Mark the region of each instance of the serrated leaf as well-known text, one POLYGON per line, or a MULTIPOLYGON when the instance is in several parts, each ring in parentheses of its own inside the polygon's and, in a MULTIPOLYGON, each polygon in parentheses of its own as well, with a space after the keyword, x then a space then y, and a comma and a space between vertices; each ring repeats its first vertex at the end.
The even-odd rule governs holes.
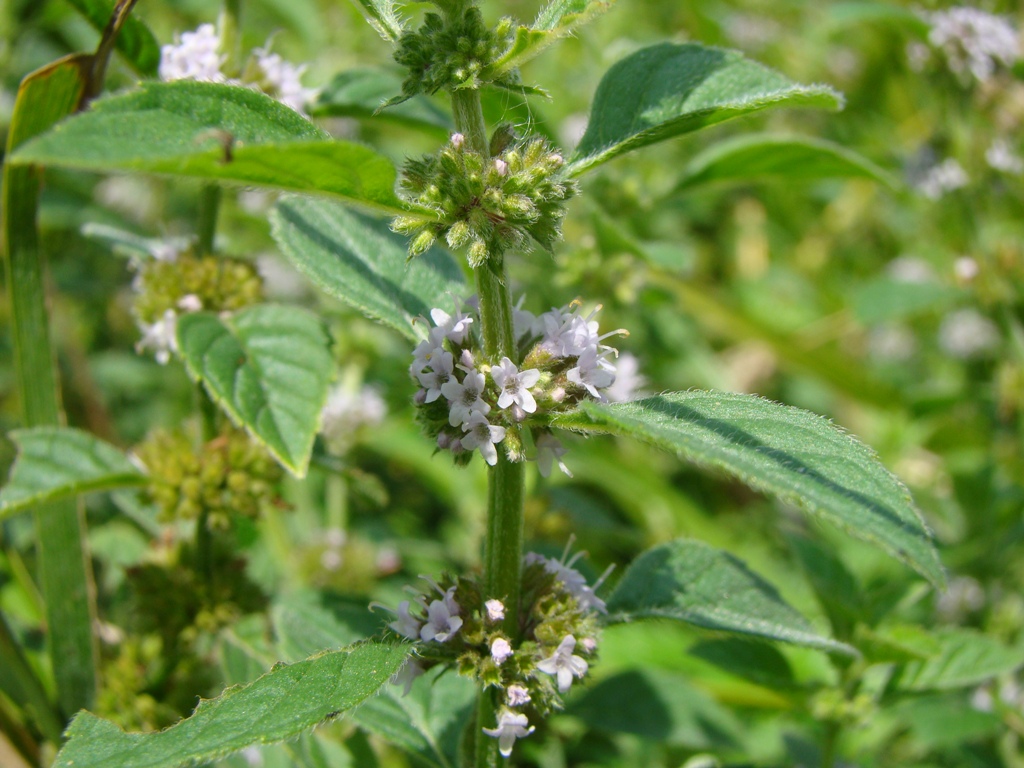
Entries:
MULTIPOLYGON (((135 17, 131 16, 126 19, 117 36, 116 48, 131 64, 140 75, 155 77, 160 62, 161 52, 159 44, 153 34, 145 24, 135 17)), ((68 2, 80 12, 97 31, 102 32, 106 29, 116 4, 115 0, 68 0, 68 2)))
POLYGON ((730 673, 777 691, 795 687, 795 682, 793 673, 788 661, 777 648, 766 643, 737 638, 727 638, 702 641, 689 649, 689 655, 706 661, 730 673))
POLYGON ((645 618, 664 618, 677 620, 714 630, 755 636, 853 655, 855 651, 848 646, 817 634, 803 616, 785 602, 775 589, 735 557, 701 542, 690 540, 678 540, 651 548, 630 565, 607 601, 607 623, 619 623, 645 618))
POLYGON ((832 142, 806 137, 761 134, 740 136, 717 143, 700 153, 690 161, 675 191, 686 190, 703 184, 731 181, 747 182, 760 179, 775 178, 787 181, 805 181, 842 178, 867 178, 896 189, 898 182, 881 168, 857 153, 832 142))
POLYGON ((365 603, 357 605, 334 596, 310 591, 304 591, 284 596, 272 605, 271 614, 280 659, 299 659, 321 651, 340 648, 366 638, 383 628, 380 619, 368 610, 365 603))
POLYGON ((53 764, 59 768, 170 768, 215 759, 252 745, 278 742, 292 737, 328 719, 346 712, 375 694, 401 666, 411 651, 408 645, 363 644, 348 650, 329 653, 290 665, 279 665, 248 686, 231 688, 215 699, 201 702, 192 716, 161 732, 144 734, 126 733, 113 723, 83 711, 75 717, 66 734, 67 741, 53 764))
POLYGON ((771 494, 837 526, 853 536, 876 545, 911 566, 937 586, 944 584, 944 574, 929 531, 913 505, 907 488, 879 462, 873 451, 820 416, 750 395, 693 391, 661 395, 624 404, 583 403, 578 410, 553 418, 553 424, 562 428, 629 436, 676 453, 680 457, 727 473, 754 488, 771 494))
POLYGON ((457 753, 462 727, 471 713, 476 697, 475 687, 470 680, 451 671, 443 671, 439 674, 431 673, 416 680, 407 696, 396 686, 387 687, 381 695, 370 700, 353 712, 352 720, 363 729, 388 741, 415 755, 426 764, 440 768, 452 768, 458 764, 457 753))
POLYGON ((21 146, 12 161, 103 172, 133 171, 227 183, 262 186, 328 195, 389 213, 402 213, 408 209, 393 192, 397 173, 391 161, 364 145, 334 140, 295 111, 265 95, 245 87, 185 81, 143 84, 138 90, 94 101, 90 110, 60 123, 52 131, 21 146))
POLYGON ((382 105, 401 91, 401 78, 386 70, 363 68, 340 73, 327 85, 321 89, 316 101, 310 109, 314 116, 338 116, 386 120, 428 130, 433 134, 446 134, 454 130, 451 118, 426 96, 415 96, 393 107, 381 109, 382 105))
POLYGON ((396 13, 394 0, 353 0, 363 11, 367 20, 386 41, 397 42, 404 30, 403 19, 396 13))
POLYGON ((435 247, 411 261, 407 260, 406 241, 389 230, 385 224, 360 215, 328 201, 289 196, 280 200, 271 213, 272 234, 285 256, 326 293, 345 302, 371 318, 398 331, 411 340, 420 338, 413 327, 413 318, 426 315, 432 307, 451 305, 450 293, 461 298, 466 292, 461 270, 449 253, 435 247))
POLYGON ((599 84, 586 131, 568 164, 569 175, 578 175, 625 152, 719 123, 725 120, 776 106, 797 106, 837 108, 842 104, 841 96, 828 86, 796 84, 781 74, 748 59, 736 51, 697 45, 664 43, 640 50, 613 66, 599 84))
POLYGON ((0 520, 39 504, 91 492, 146 485, 149 478, 127 459, 123 451, 87 433, 76 429, 53 427, 40 427, 13 431, 9 435, 18 447, 18 455, 7 483, 0 491, 0 520))
POLYGON ((231 418, 260 442, 295 476, 302 477, 306 472, 328 387, 334 375, 334 362, 329 349, 329 340, 319 319, 313 314, 299 308, 266 304, 244 309, 228 317, 206 312, 188 313, 179 318, 177 326, 178 347, 190 375, 200 382, 231 418))
POLYGON ((587 725, 596 730, 615 733, 629 733, 660 742, 699 749, 736 747, 742 730, 734 715, 705 693, 693 687, 684 676, 664 670, 639 669, 623 672, 603 680, 570 703, 568 714, 581 718, 587 725))
POLYGON ((520 26, 516 29, 512 45, 494 62, 481 73, 482 79, 492 80, 521 66, 558 40, 570 35, 580 26, 609 9, 616 0, 551 0, 540 11, 536 20, 531 26, 520 26))
POLYGON ((994 638, 973 630, 963 629, 949 629, 933 634, 940 650, 930 659, 909 663, 899 678, 899 687, 905 690, 949 690, 976 685, 1000 675, 1012 673, 1024 666, 1024 643, 1013 647, 1004 645, 994 638))

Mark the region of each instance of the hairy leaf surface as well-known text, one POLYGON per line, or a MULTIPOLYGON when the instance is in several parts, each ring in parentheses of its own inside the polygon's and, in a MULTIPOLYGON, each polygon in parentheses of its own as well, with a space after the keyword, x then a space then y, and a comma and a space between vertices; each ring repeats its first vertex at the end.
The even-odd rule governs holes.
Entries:
POLYGON ((207 312, 189 313, 179 319, 177 329, 178 346, 189 374, 203 385, 214 400, 298 478, 306 472, 328 387, 334 372, 334 362, 329 349, 329 340, 318 317, 299 308, 266 304, 248 308, 226 318, 207 312))
POLYGON ((800 106, 838 108, 842 103, 840 95, 828 86, 796 84, 781 74, 748 59, 736 51, 691 44, 664 43, 640 50, 613 66, 599 84, 585 134, 570 160, 568 170, 571 175, 578 175, 623 153, 737 117, 775 106, 800 106))
POLYGON ((783 406, 755 396, 714 392, 693 391, 661 395, 623 404, 584 403, 578 410, 553 419, 555 426, 589 432, 602 432, 633 437, 673 452, 684 458, 728 473, 752 487, 774 495, 836 525, 853 536, 877 545, 940 586, 945 578, 928 529, 914 507, 906 487, 879 462, 873 451, 823 418, 801 409, 783 406))

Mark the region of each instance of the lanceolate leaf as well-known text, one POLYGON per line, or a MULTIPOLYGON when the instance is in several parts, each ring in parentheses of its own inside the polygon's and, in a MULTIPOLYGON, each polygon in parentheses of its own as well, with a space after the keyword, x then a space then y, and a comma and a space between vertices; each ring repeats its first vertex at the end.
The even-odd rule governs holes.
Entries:
POLYGON ((133 171, 310 192, 340 197, 350 202, 393 213, 406 210, 393 191, 397 173, 391 161, 364 145, 334 140, 296 112, 265 95, 247 88, 209 83, 179 81, 167 83, 145 83, 139 90, 93 102, 91 110, 61 123, 53 131, 25 144, 18 152, 15 161, 96 171, 133 171))
POLYGON ((325 292, 347 303, 374 319, 397 330, 411 340, 418 338, 412 323, 416 316, 425 316, 432 307, 451 305, 450 293, 461 298, 465 292, 461 270, 448 253, 436 247, 412 260, 408 260, 405 240, 391 232, 385 224, 356 214, 333 202, 290 196, 280 200, 271 215, 273 235, 285 256, 325 292))
POLYGON ((396 11, 394 0, 354 0, 363 11, 367 19, 384 39, 395 43, 402 35, 404 28, 403 21, 396 11))
POLYGON ((409 645, 362 644, 343 651, 324 654, 292 665, 279 665, 249 685, 231 688, 215 699, 201 702, 192 716, 163 731, 144 734, 127 734, 114 724, 84 711, 75 717, 66 733, 67 741, 53 765, 60 768, 175 768, 216 759, 251 745, 277 742, 297 735, 317 724, 346 712, 375 694, 400 667, 410 653, 409 645))
POLYGON ((796 84, 779 73, 745 58, 739 52, 697 45, 664 43, 640 50, 612 67, 599 84, 586 131, 568 166, 569 174, 578 175, 625 152, 719 123, 725 120, 775 106, 804 106, 838 108, 842 102, 839 94, 828 86, 796 84))
POLYGON ((927 660, 909 663, 898 679, 900 688, 912 690, 946 690, 977 685, 996 676, 1012 673, 1024 665, 1024 644, 1019 643, 1014 647, 1005 646, 995 638, 968 629, 948 629, 935 635, 939 648, 939 652, 927 660))
POLYGON ((516 68, 533 58, 558 39, 568 36, 578 27, 610 8, 616 0, 551 0, 541 11, 531 27, 521 26, 516 30, 514 41, 510 48, 482 74, 483 78, 490 79, 516 68))
POLYGON ((697 541, 678 540, 649 549, 631 564, 607 601, 609 624, 645 618, 663 618, 679 620, 709 629, 751 635, 834 651, 855 653, 849 646, 819 635, 799 613, 785 602, 774 588, 733 556, 697 541))
POLYGON ((54 427, 41 427, 11 432, 11 437, 19 449, 8 483, 0 491, 0 520, 38 504, 90 492, 145 485, 149 479, 136 468, 119 449, 80 430, 54 427))
POLYGON ((210 395, 238 423, 263 444, 290 471, 299 478, 305 475, 328 386, 333 377, 334 367, 327 335, 316 317, 303 309, 266 304, 245 309, 226 319, 209 312, 188 313, 179 319, 177 330, 178 345, 190 375, 203 384, 210 395))
POLYGON ((903 561, 937 585, 944 584, 943 572, 929 532, 902 483, 882 466, 871 450, 821 417, 799 409, 779 405, 755 396, 694 391, 668 394, 617 405, 585 403, 577 411, 555 418, 554 424, 563 428, 630 436, 674 452, 683 458, 727 472, 754 488, 768 492, 842 528, 855 537, 871 542, 903 561))
POLYGON ((748 182, 755 179, 776 178, 787 181, 808 181, 831 178, 868 178, 895 188, 898 184, 888 173, 857 153, 828 141, 804 137, 762 134, 742 136, 717 143, 695 157, 688 165, 677 190, 687 189, 703 184, 726 181, 748 182))
POLYGON ((401 78, 388 71, 377 69, 358 69, 340 73, 326 86, 322 89, 311 111, 314 116, 339 116, 387 120, 427 130, 435 134, 447 134, 453 130, 452 118, 425 96, 416 96, 394 106, 379 111, 383 103, 401 91, 401 78))
MULTIPOLYGON (((131 64, 140 75, 147 76, 156 75, 160 60, 160 47, 153 34, 145 24, 136 17, 132 16, 127 18, 117 37, 116 48, 131 64)), ((89 22, 97 30, 101 32, 105 30, 113 12, 115 4, 114 0, 68 0, 89 22)))

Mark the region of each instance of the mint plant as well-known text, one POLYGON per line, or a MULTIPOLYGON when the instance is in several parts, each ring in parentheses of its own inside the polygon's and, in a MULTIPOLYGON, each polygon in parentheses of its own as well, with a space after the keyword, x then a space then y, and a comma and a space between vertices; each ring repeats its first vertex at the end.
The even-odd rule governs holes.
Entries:
MULTIPOLYGON (((642 675, 598 678, 606 632, 653 618, 707 632, 689 655, 786 691, 800 689, 777 643, 814 652, 831 680, 793 695, 797 707, 821 727, 815 757, 831 767, 878 710, 914 690, 972 685, 1020 666, 1019 653, 1000 642, 974 644, 994 673, 969 669, 954 683, 941 670, 962 663, 963 636, 940 642, 878 627, 905 595, 868 602, 837 552, 810 536, 792 534, 790 545, 826 620, 812 622, 737 555, 694 537, 656 541, 638 556, 592 577, 570 531, 561 557, 526 546, 530 491, 559 471, 572 479, 576 455, 605 450, 614 435, 653 447, 772 497, 898 561, 925 580, 914 599, 947 579, 931 534, 905 487, 865 445, 821 416, 756 396, 694 389, 622 395, 631 330, 604 323, 603 296, 565 293, 550 307, 539 302, 562 285, 528 285, 530 260, 551 266, 599 168, 653 145, 776 107, 840 108, 843 97, 827 85, 802 85, 734 50, 691 43, 658 43, 624 55, 601 79, 577 145, 564 148, 536 122, 489 118, 486 98, 539 100, 562 84, 529 82, 520 68, 612 6, 601 0, 549 0, 532 22, 497 17, 475 0, 435 0, 417 17, 388 0, 357 3, 402 74, 345 72, 318 95, 304 84, 304 70, 265 46, 246 51, 240 0, 226 2, 219 20, 179 34, 162 48, 124 0, 98 25, 99 2, 73 3, 104 31, 96 54, 63 59, 24 78, 15 106, 4 169, 4 234, 22 428, 10 433, 18 453, 0 496, 0 522, 33 514, 52 681, 44 678, 0 613, 1 689, 55 752, 57 766, 174 766, 221 760, 256 746, 286 742, 297 765, 323 765, 372 753, 368 735, 427 765, 557 764, 538 747, 563 709, 599 723, 599 703, 653 695, 664 682, 642 675), (218 235, 239 185, 280 192, 266 218, 279 251, 321 294, 378 324, 402 355, 395 387, 422 434, 415 448, 435 465, 455 465, 468 488, 477 470, 486 481, 478 563, 422 575, 414 587, 366 602, 351 623, 321 606, 272 596, 257 563, 246 571, 247 540, 286 541, 280 509, 321 491, 333 526, 316 568, 351 578, 400 571, 345 531, 353 488, 385 497, 349 455, 359 426, 380 429, 383 405, 352 409, 341 396, 361 388, 358 355, 338 353, 346 337, 310 307, 267 300, 275 285, 248 259, 226 251, 218 235), (41 170, 145 174, 199 182, 193 238, 159 242, 97 223, 88 232, 132 260, 131 315, 140 331, 135 348, 169 369, 181 366, 194 386, 193 416, 172 431, 155 429, 126 451, 85 430, 63 426, 44 292, 38 214, 41 170), (136 618, 160 649, 132 640, 105 666, 95 645, 96 607, 78 496, 111 491, 118 512, 145 533, 158 558, 122 570, 119 587, 136 595, 136 618), (370 144, 334 137, 317 118, 330 113, 421 128, 401 164, 370 144), (191 710, 190 698, 203 692, 213 645, 233 686, 191 710), (142 82, 104 94, 107 61, 115 45, 142 82), (352 728, 323 743, 308 731, 339 719, 352 728), (346 87, 390 86, 368 106, 346 87), (264 612, 274 627, 272 642, 263 633, 264 612), (342 360, 345 381, 331 392, 342 360)), ((855 152, 818 138, 739 136, 708 147, 679 172, 679 189, 798 167, 810 177, 857 178, 897 186, 889 174, 855 152)), ((603 238, 640 250, 603 219, 603 238)), ((959 53, 954 69, 961 76, 982 66, 959 53)), ((700 307, 700 291, 683 285, 678 291, 700 307)))

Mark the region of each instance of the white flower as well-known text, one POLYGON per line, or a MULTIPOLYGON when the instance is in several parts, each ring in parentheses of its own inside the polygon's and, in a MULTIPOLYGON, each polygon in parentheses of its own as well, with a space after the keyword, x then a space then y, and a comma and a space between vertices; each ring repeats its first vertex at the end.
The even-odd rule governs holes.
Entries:
POLYGON ((142 337, 136 345, 136 351, 140 353, 146 349, 154 349, 156 361, 163 366, 169 361, 172 353, 177 352, 176 331, 177 312, 168 308, 160 319, 151 324, 139 323, 142 337))
POLYGON ((420 664, 409 657, 397 673, 396 673, 389 679, 392 684, 403 686, 403 697, 408 695, 415 679, 425 673, 420 664))
POLYGON ((950 313, 943 319, 939 329, 939 345, 946 353, 955 358, 965 360, 984 356, 999 344, 999 331, 993 322, 974 309, 966 308, 950 313))
POLYGON ((221 41, 213 25, 208 23, 200 26, 193 32, 182 33, 174 45, 166 45, 161 48, 161 59, 158 72, 161 79, 167 81, 184 79, 211 82, 224 82, 225 78, 220 69, 227 57, 219 51, 221 41))
POLYGON ((450 426, 461 426, 468 422, 474 412, 485 416, 491 410, 490 405, 481 398, 485 385, 485 376, 476 370, 468 370, 463 381, 459 382, 454 376, 441 386, 441 393, 451 403, 449 419, 450 426))
POLYGON ((540 371, 536 369, 530 369, 519 372, 515 364, 507 357, 503 357, 500 363, 491 369, 491 375, 497 385, 501 390, 497 402, 499 408, 509 408, 514 402, 527 413, 535 413, 537 406, 535 399, 529 391, 529 387, 535 386, 540 377, 540 371))
POLYGON ((591 395, 600 400, 605 400, 599 389, 611 386, 615 380, 614 372, 608 370, 610 363, 599 357, 595 348, 589 348, 577 359, 577 366, 569 370, 566 375, 568 381, 578 386, 586 388, 591 395))
POLYGON ((416 377, 421 385, 426 390, 424 402, 429 403, 438 399, 441 395, 441 387, 452 378, 454 370, 454 359, 451 353, 443 350, 435 351, 430 357, 431 370, 417 373, 416 377))
POLYGON ((1017 32, 1009 22, 1002 18, 972 7, 955 7, 948 10, 927 14, 926 19, 933 25, 927 36, 930 44, 944 53, 953 72, 961 77, 969 74, 979 81, 985 81, 992 77, 998 64, 1010 66, 1018 59, 1020 52, 1017 32))
POLYGON ((949 192, 966 186, 969 180, 966 173, 960 164, 954 158, 947 158, 945 161, 928 169, 914 185, 919 192, 930 200, 937 200, 949 192))
POLYGON ((410 614, 411 602, 407 600, 400 603, 397 610, 397 620, 390 622, 388 626, 398 634, 409 639, 417 639, 420 635, 421 622, 410 614))
POLYGON ((561 459, 567 452, 559 440, 549 432, 545 432, 538 437, 536 441, 538 469, 543 477, 549 477, 552 469, 552 464, 556 462, 561 471, 571 478, 572 473, 561 459))
POLYGON ((459 311, 454 315, 450 315, 437 307, 430 311, 431 318, 435 324, 442 332, 444 336, 456 344, 462 344, 469 330, 469 326, 473 323, 473 318, 459 311))
POLYGON ((452 612, 450 604, 447 600, 433 600, 427 609, 427 621, 420 630, 419 635, 424 642, 434 641, 439 642, 444 642, 454 635, 463 624, 463 620, 452 612))
POLYGON ((462 147, 465 141, 464 135, 460 133, 454 133, 451 137, 451 142, 453 146, 457 149, 462 147))
POLYGON ((198 295, 189 293, 183 296, 177 303, 178 308, 185 312, 185 313, 201 311, 203 307, 201 299, 198 295))
POLYGON ((321 432, 324 436, 331 451, 339 454, 343 453, 350 447, 356 432, 361 428, 377 426, 383 421, 387 413, 387 405, 376 389, 370 386, 364 386, 357 390, 344 382, 332 388, 321 412, 321 432))
POLYGON ((497 622, 503 620, 505 617, 505 606, 500 600, 494 599, 490 599, 485 602, 485 609, 486 607, 488 621, 493 622, 497 622))
POLYGON ((494 158, 494 167, 499 176, 503 177, 507 175, 508 171, 508 167, 507 163, 499 158, 494 158))
POLYGON ((504 427, 491 425, 483 414, 475 411, 463 425, 465 433, 461 439, 461 446, 468 451, 478 448, 485 461, 491 466, 497 465, 497 452, 494 445, 504 439, 506 431, 504 427))
POLYGON ((604 392, 605 397, 611 402, 626 402, 637 397, 640 389, 646 385, 646 378, 639 373, 639 359, 628 351, 619 355, 616 361, 614 381, 604 392))
POLYGON ((517 684, 511 684, 506 691, 508 706, 521 706, 532 701, 528 691, 525 687, 517 684))
POLYGON ((576 645, 576 640, 574 636, 568 634, 561 642, 552 656, 542 660, 536 664, 538 670, 556 677, 559 693, 566 693, 570 688, 574 677, 581 678, 585 675, 588 669, 588 664, 586 660, 572 653, 576 645))
POLYGON ((1015 153, 1007 140, 1000 138, 993 141, 986 151, 985 156, 986 161, 991 168, 1008 174, 1019 175, 1024 173, 1024 159, 1015 153))
POLYGON ((297 66, 282 59, 280 55, 272 53, 267 49, 253 49, 253 63, 256 71, 255 83, 267 94, 299 113, 304 115, 304 108, 316 95, 316 90, 304 88, 300 79, 306 69, 305 65, 297 66))
POLYGON ((499 751, 504 758, 510 756, 516 738, 524 738, 535 731, 534 725, 527 728, 528 722, 526 715, 513 712, 507 709, 503 709, 498 716, 497 728, 482 728, 484 734, 499 739, 499 751))
POLYGON ((432 365, 432 360, 446 351, 443 346, 445 332, 443 328, 431 327, 428 333, 428 338, 421 341, 414 350, 414 360, 409 369, 410 375, 414 377, 432 365))
POLYGON ((492 658, 497 665, 503 664, 513 653, 512 647, 507 639, 499 637, 491 642, 491 654, 492 658))

